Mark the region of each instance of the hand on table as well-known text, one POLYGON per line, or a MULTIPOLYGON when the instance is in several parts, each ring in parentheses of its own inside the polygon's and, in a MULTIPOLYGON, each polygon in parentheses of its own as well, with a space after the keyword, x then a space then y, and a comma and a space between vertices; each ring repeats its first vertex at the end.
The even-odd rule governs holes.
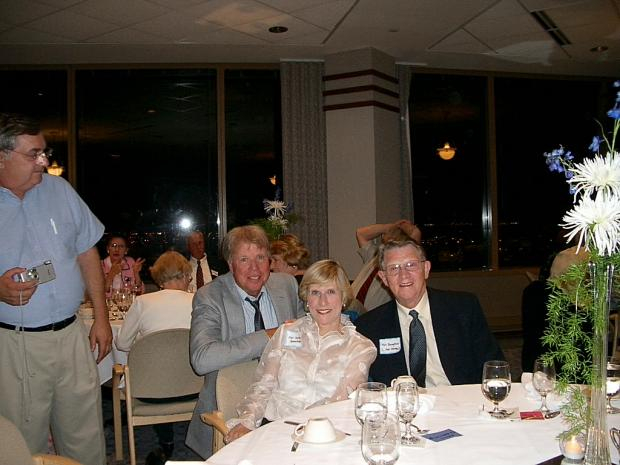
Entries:
POLYGON ((0 277, 0 300, 10 305, 17 306, 27 304, 37 288, 38 282, 37 280, 30 281, 22 283, 14 281, 14 276, 25 271, 25 268, 16 267, 8 270, 0 277))
POLYGON ((230 430, 224 437, 224 443, 227 444, 237 439, 250 432, 251 430, 241 424, 238 424, 230 430))

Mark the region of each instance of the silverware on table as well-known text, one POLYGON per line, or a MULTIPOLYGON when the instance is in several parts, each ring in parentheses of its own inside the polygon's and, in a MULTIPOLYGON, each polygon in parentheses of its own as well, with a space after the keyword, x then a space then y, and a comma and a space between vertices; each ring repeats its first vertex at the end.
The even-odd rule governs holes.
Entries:
MULTIPOLYGON (((298 426, 297 425, 303 424, 300 422, 293 421, 287 420, 282 421, 286 424, 298 426)), ((341 432, 347 436, 351 436, 351 434, 346 432, 341 432)))
POLYGON ((291 452, 295 452, 297 449, 299 445, 300 444, 296 441, 294 441, 292 446, 291 448, 291 452))

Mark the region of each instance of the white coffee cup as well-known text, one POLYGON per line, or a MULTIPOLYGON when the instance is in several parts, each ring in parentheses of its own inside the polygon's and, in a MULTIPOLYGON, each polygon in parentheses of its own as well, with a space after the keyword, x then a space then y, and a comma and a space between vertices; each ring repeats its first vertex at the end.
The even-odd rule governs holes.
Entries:
POLYGON ((415 378, 409 375, 401 375, 391 381, 391 387, 395 390, 399 383, 400 384, 405 382, 416 383, 415 378))
POLYGON ((314 418, 308 419, 306 423, 297 426, 294 433, 296 437, 298 437, 305 442, 316 443, 327 443, 336 440, 337 436, 335 428, 330 420, 325 417, 314 418))

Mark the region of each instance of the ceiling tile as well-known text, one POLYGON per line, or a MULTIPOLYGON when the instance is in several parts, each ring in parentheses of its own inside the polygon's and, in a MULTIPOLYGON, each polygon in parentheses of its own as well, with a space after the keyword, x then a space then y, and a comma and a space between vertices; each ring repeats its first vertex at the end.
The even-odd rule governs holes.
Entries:
POLYGON ((79 3, 84 0, 36 0, 41 2, 42 3, 61 9, 63 9, 69 7, 75 4, 79 3))
POLYGON ((79 41, 109 32, 118 28, 116 25, 97 20, 86 16, 76 14, 63 10, 63 11, 53 14, 27 24, 28 28, 30 28, 79 41))
POLYGON ((464 27, 467 31, 481 39, 484 43, 489 38, 505 36, 513 34, 517 31, 519 35, 530 33, 537 33, 542 31, 541 26, 528 14, 514 16, 511 18, 499 18, 499 17, 488 19, 485 17, 480 17, 470 22, 464 27))
POLYGON ((1 33, 0 34, 0 43, 7 44, 59 44, 72 42, 70 40, 64 37, 56 36, 46 32, 31 30, 24 28, 13 28, 1 33))
POLYGON ((291 12, 299 10, 306 9, 319 5, 337 2, 339 0, 260 0, 260 2, 267 5, 284 12, 291 12))
POLYGON ((191 37, 195 39, 204 35, 222 28, 222 26, 204 21, 199 22, 193 17, 185 13, 173 12, 132 26, 132 28, 155 35, 167 37, 174 41, 179 41, 191 37))
POLYGON ((314 25, 300 20, 289 15, 284 14, 255 21, 254 22, 235 26, 234 29, 254 36, 273 43, 278 43, 283 40, 298 36, 302 36, 314 33, 321 32, 327 35, 328 31, 323 30, 314 25), (283 26, 288 28, 287 32, 275 34, 268 31, 271 26, 283 26))
POLYGON ((492 47, 498 54, 514 56, 524 56, 542 58, 548 57, 552 53, 559 52, 565 54, 561 49, 546 32, 537 33, 520 36, 500 37, 490 39, 488 45, 492 47))
POLYGON ((186 12, 197 17, 197 19, 211 22, 225 26, 234 26, 253 22, 261 19, 279 15, 281 12, 253 0, 237 0, 233 1, 225 0, 212 0, 199 5, 188 8, 186 12))
POLYGON ((29 0, 2 0, 0 3, 0 16, 2 20, 10 24, 18 25, 26 23, 57 11, 57 8, 37 2, 29 0))
POLYGON ((325 31, 319 31, 321 32, 316 32, 306 35, 284 38, 280 41, 277 41, 278 45, 301 45, 316 46, 320 46, 327 36, 329 32, 325 31))
POLYGON ((492 50, 470 34, 462 30, 458 30, 441 41, 432 47, 433 51, 449 52, 458 53, 484 53, 492 50))
MULTIPOLYGON (((618 9, 614 8, 609 0, 593 0, 587 3, 582 3, 573 5, 563 8, 557 8, 546 12, 549 17, 553 20, 560 29, 572 26, 578 26, 588 24, 613 23, 616 27, 620 27, 620 18, 618 15, 618 9)), ((620 3, 617 7, 620 8, 620 3)))
POLYGON ((198 5, 196 4, 205 3, 210 0, 148 0, 152 3, 169 8, 175 10, 181 10, 189 6, 198 5))
POLYGON ((553 8, 564 7, 568 5, 572 5, 592 1, 590 0, 521 0, 521 2, 529 11, 533 11, 548 10, 553 8))
POLYGON ((165 14, 170 10, 144 0, 108 0, 104 1, 98 0, 86 0, 82 2, 66 10, 66 11, 86 16, 121 26, 127 26, 165 14))
POLYGON ((265 45, 267 42, 247 34, 228 28, 223 28, 213 32, 205 34, 201 43, 212 44, 237 45, 265 45))
POLYGON ((335 27, 338 23, 349 10, 353 4, 355 0, 340 0, 332 2, 301 10, 293 11, 292 16, 311 23, 322 28, 329 30, 335 27))

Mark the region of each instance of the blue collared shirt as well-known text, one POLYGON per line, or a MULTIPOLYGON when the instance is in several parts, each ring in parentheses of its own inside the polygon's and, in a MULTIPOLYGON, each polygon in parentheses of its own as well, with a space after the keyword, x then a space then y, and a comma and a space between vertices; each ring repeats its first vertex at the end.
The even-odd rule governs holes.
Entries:
MULTIPOLYGON (((265 329, 275 328, 279 326, 275 309, 266 288, 263 286, 260 295, 260 307, 265 329)), ((256 298, 248 294, 235 283, 235 286, 241 298, 244 314, 245 321, 246 335, 255 332, 254 322, 255 308, 244 299, 248 296, 251 300, 255 300, 256 298)))
POLYGON ((0 186, 0 275, 14 267, 32 268, 50 259, 54 267, 56 279, 39 285, 28 304, 21 307, 0 302, 0 322, 27 327, 37 327, 64 320, 75 313, 84 296, 84 283, 77 259, 78 255, 93 247, 103 234, 104 227, 65 179, 44 174, 42 181, 27 192, 21 200, 9 190, 0 186))

